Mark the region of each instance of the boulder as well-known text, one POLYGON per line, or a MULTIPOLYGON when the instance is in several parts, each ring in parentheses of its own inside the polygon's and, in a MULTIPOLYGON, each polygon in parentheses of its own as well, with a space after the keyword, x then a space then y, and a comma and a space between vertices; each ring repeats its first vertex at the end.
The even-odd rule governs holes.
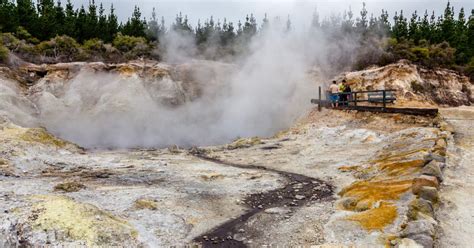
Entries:
POLYGON ((444 121, 440 123, 439 126, 440 130, 445 131, 450 133, 454 133, 455 131, 452 125, 448 124, 448 123, 444 121))
POLYGON ((437 189, 433 187, 423 186, 422 188, 421 186, 418 196, 423 199, 424 199, 433 203, 437 203, 439 199, 438 189, 437 191, 437 189))
POLYGON ((437 161, 433 160, 424 167, 423 168, 421 172, 424 175, 432 176, 436 177, 441 183, 443 180, 443 178, 441 170, 441 163, 437 161))
POLYGON ((424 218, 424 216, 434 217, 434 209, 432 203, 424 199, 417 198, 419 199, 414 199, 409 205, 409 207, 407 215, 410 220, 416 220, 421 219, 420 217, 424 218))
POLYGON ((425 156, 424 160, 427 161, 433 161, 433 160, 441 163, 445 163, 446 161, 446 157, 439 154, 438 154, 431 152, 429 154, 425 156))
POLYGON ((422 235, 426 235, 430 237, 433 237, 435 233, 435 228, 433 224, 433 223, 428 220, 418 220, 414 221, 408 222, 406 226, 403 230, 401 234, 402 237, 406 237, 410 238, 414 236, 422 234, 422 235))
POLYGON ((438 189, 439 187, 439 183, 438 179, 434 176, 425 175, 421 175, 421 176, 414 179, 413 180, 412 190, 413 194, 418 195, 421 188, 421 187, 425 186, 434 187, 438 189))
POLYGON ((413 240, 418 244, 422 246, 424 248, 431 248, 434 246, 434 242, 433 238, 427 235, 423 234, 418 234, 420 235, 415 235, 408 237, 413 240))

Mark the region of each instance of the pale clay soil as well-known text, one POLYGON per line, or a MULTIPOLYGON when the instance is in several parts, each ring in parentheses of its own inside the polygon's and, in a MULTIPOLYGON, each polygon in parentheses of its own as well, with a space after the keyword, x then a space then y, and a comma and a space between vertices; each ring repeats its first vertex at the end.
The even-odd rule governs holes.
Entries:
POLYGON ((460 108, 441 109, 442 116, 455 128, 454 141, 455 145, 448 155, 448 166, 445 172, 445 180, 441 192, 441 199, 442 205, 438 217, 441 229, 438 247, 474 247, 474 151, 474 107, 460 107, 460 108))

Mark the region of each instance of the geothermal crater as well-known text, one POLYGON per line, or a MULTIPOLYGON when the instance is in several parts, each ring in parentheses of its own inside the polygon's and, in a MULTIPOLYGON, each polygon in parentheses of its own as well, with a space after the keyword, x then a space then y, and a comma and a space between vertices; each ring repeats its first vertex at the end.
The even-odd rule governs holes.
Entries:
MULTIPOLYGON (((446 211, 445 198, 458 207, 457 211, 441 212, 443 223, 459 223, 459 217, 470 205, 466 197, 458 197, 458 189, 452 185, 446 190, 451 197, 444 195, 442 180, 455 184, 452 170, 464 168, 472 154, 469 137, 469 120, 473 116, 470 107, 443 110, 438 118, 329 110, 313 111, 308 104, 315 87, 316 75, 308 74, 297 82, 289 84, 287 78, 261 78, 233 65, 203 61, 177 65, 171 65, 140 61, 123 64, 78 63, 38 66, 30 65, 14 70, 1 68, 0 84, 0 247, 47 245, 60 246, 112 246, 155 247, 193 245, 235 247, 333 245, 371 247, 446 244, 455 242, 453 231, 442 224, 446 236, 438 240, 438 211, 446 211), (450 160, 459 145, 462 149, 458 165, 450 160)), ((396 88, 399 92, 397 105, 435 106, 441 104, 459 105, 471 102, 471 82, 448 71, 437 72, 438 77, 430 77, 429 73, 405 62, 344 75, 357 91, 379 85, 396 88), (413 79, 418 79, 416 89, 429 89, 434 83, 440 85, 435 94, 413 91, 413 79), (438 83, 450 79, 450 85, 438 83)), ((463 223, 467 231, 472 230, 468 223, 463 223)))

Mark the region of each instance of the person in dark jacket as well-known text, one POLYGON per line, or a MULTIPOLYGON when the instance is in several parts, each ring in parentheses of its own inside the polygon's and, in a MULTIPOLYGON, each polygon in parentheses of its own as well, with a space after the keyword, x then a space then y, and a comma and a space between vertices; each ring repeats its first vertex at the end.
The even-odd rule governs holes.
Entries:
POLYGON ((343 79, 342 83, 343 87, 342 92, 343 94, 340 95, 340 101, 343 106, 348 106, 349 104, 349 102, 352 98, 350 92, 351 94, 352 90, 350 86, 345 79, 344 81, 343 79))

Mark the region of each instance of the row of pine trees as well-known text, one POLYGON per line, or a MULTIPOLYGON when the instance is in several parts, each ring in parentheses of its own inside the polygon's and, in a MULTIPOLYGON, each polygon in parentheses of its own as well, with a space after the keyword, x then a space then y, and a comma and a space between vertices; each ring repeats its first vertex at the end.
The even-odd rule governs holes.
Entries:
POLYGON ((132 15, 125 24, 119 23, 113 4, 107 14, 105 8, 102 3, 98 5, 92 0, 87 9, 83 6, 77 9, 73 5, 70 0, 63 6, 61 1, 54 2, 54 0, 38 0, 37 2, 30 0, 16 0, 16 2, 9 0, 0 0, 0 32, 7 32, 16 33, 20 27, 24 29, 40 41, 47 40, 59 35, 66 35, 72 37, 78 41, 82 42, 89 39, 98 38, 106 42, 111 42, 118 32, 132 36, 145 36, 146 22, 141 16, 140 10, 136 6, 132 15))
MULTIPOLYGON (((129 36, 143 37, 152 42, 159 42, 160 38, 171 30, 193 37, 197 45, 215 46, 227 48, 235 47, 235 43, 248 41, 255 35, 265 29, 270 23, 266 15, 259 26, 254 15, 247 16, 243 22, 233 23, 226 20, 215 20, 211 17, 203 22, 199 21, 195 28, 190 24, 188 18, 180 13, 168 29, 163 18, 159 21, 154 8, 149 20, 143 18, 139 8, 135 8, 130 18, 124 23, 119 22, 112 4, 107 11, 101 2, 98 6, 93 0, 85 7, 75 8, 69 0, 63 6, 61 1, 47 0, 34 1, 30 0, 0 0, 0 32, 17 34, 22 39, 28 38, 31 43, 48 40, 57 36, 66 35, 81 43, 94 38, 98 38, 106 43, 111 43, 118 33, 129 36)), ((415 52, 424 52, 425 47, 442 43, 448 44, 455 54, 455 63, 461 65, 474 62, 474 9, 468 15, 463 8, 456 12, 453 6, 448 2, 443 14, 438 16, 433 12, 426 11, 421 14, 415 12, 408 16, 402 11, 396 12, 391 19, 388 12, 383 10, 380 16, 369 15, 364 3, 361 11, 356 18, 351 10, 345 12, 341 15, 334 15, 321 20, 317 11, 315 11, 311 25, 312 30, 319 30, 332 35, 335 40, 341 35, 350 35, 356 37, 361 43, 390 38, 411 47, 422 47, 415 52)), ((286 32, 291 30, 291 22, 289 16, 286 22, 286 32)), ((236 49, 227 49, 231 54, 236 49)))

